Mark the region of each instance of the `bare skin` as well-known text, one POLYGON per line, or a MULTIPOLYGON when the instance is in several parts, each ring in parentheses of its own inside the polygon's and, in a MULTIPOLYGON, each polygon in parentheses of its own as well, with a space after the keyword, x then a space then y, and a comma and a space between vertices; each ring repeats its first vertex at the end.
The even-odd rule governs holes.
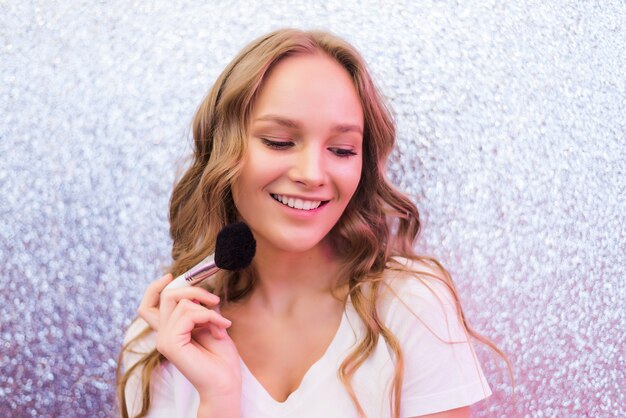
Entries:
MULTIPOLYGON (((284 269, 283 281, 275 280, 269 285, 262 282, 251 296, 240 302, 224 306, 221 310, 222 314, 233 321, 233 325, 228 329, 228 333, 235 343, 242 359, 251 372, 272 398, 279 402, 284 402, 299 386, 306 373, 314 363, 322 357, 337 332, 344 309, 342 300, 345 296, 346 288, 340 289, 336 298, 330 295, 330 289, 320 286, 319 275, 315 286, 300 286, 297 292, 287 290, 295 287, 287 285, 298 275, 289 274, 290 269, 284 269), (267 295, 282 295, 282 297, 272 297, 267 295)), ((312 259, 309 272, 317 272, 312 259)), ((300 283, 306 283, 307 278, 301 277, 300 283)))

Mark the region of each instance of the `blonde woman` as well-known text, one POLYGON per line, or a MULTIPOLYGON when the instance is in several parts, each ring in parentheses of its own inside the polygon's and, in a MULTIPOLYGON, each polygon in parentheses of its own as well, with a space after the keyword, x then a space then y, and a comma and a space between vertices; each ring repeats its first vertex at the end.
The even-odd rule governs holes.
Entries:
POLYGON ((417 207, 385 180, 385 163, 395 141, 395 125, 358 52, 351 45, 328 32, 280 29, 250 43, 224 70, 197 111, 193 122, 194 150, 193 163, 175 186, 170 203, 173 264, 166 275, 149 285, 138 312, 140 317, 131 325, 120 358, 118 379, 121 413, 123 417, 422 417, 469 417, 469 406, 491 394, 468 338, 472 336, 499 351, 490 342, 469 328, 450 277, 435 260, 414 254, 413 245, 420 229, 417 207), (239 221, 247 222, 256 240, 257 250, 251 266, 238 273, 222 272, 202 286, 163 290, 170 281, 214 251, 215 237, 223 226, 239 221))

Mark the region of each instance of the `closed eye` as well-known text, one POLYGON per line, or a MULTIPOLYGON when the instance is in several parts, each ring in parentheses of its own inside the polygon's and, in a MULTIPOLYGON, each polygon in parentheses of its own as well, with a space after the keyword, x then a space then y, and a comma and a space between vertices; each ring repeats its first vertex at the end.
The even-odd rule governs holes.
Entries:
POLYGON ((354 156, 358 154, 352 149, 341 148, 337 148, 333 147, 334 148, 329 148, 329 150, 339 157, 343 157, 344 158, 354 156))
POLYGON ((273 149, 275 149, 280 150, 289 148, 295 144, 291 141, 280 141, 272 140, 265 138, 261 138, 262 142, 267 146, 273 149))

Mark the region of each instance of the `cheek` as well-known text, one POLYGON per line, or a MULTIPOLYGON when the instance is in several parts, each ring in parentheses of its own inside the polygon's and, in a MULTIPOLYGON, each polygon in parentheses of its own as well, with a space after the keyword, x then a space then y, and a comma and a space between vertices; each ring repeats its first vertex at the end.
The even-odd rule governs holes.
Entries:
POLYGON ((265 187, 271 180, 273 173, 266 168, 273 166, 255 158, 254 160, 247 160, 237 178, 232 184, 231 189, 234 203, 237 210, 241 216, 254 215, 254 209, 257 205, 259 197, 264 191, 265 187))
POLYGON ((231 185, 231 194, 235 208, 237 212, 237 213, 241 214, 241 204, 240 195, 241 197, 240 185, 239 180, 231 185))
POLYGON ((252 148, 244 164, 240 173, 240 177, 242 186, 241 189, 244 190, 262 187, 277 176, 280 172, 281 160, 261 149, 252 148))
POLYGON ((250 206, 249 202, 251 194, 250 190, 251 186, 249 183, 249 177, 246 172, 242 171, 238 177, 233 183, 231 187, 231 192, 235 208, 240 215, 244 215, 248 206, 250 206))
POLYGON ((354 166, 349 172, 345 173, 343 177, 344 181, 344 192, 350 193, 350 196, 354 195, 359 185, 361 180, 362 170, 362 164, 360 163, 354 166))

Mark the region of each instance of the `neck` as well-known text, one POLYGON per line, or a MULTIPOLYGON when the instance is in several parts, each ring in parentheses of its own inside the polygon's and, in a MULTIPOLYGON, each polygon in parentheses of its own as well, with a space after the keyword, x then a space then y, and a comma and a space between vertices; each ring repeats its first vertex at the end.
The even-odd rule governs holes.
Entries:
POLYGON ((254 266, 257 276, 257 284, 248 302, 273 314, 281 315, 290 314, 294 309, 303 304, 315 303, 322 298, 327 298, 337 283, 337 275, 339 264, 330 248, 326 245, 321 244, 310 250, 300 253, 289 253, 266 247, 262 245, 257 247, 257 253, 254 260, 254 266))

